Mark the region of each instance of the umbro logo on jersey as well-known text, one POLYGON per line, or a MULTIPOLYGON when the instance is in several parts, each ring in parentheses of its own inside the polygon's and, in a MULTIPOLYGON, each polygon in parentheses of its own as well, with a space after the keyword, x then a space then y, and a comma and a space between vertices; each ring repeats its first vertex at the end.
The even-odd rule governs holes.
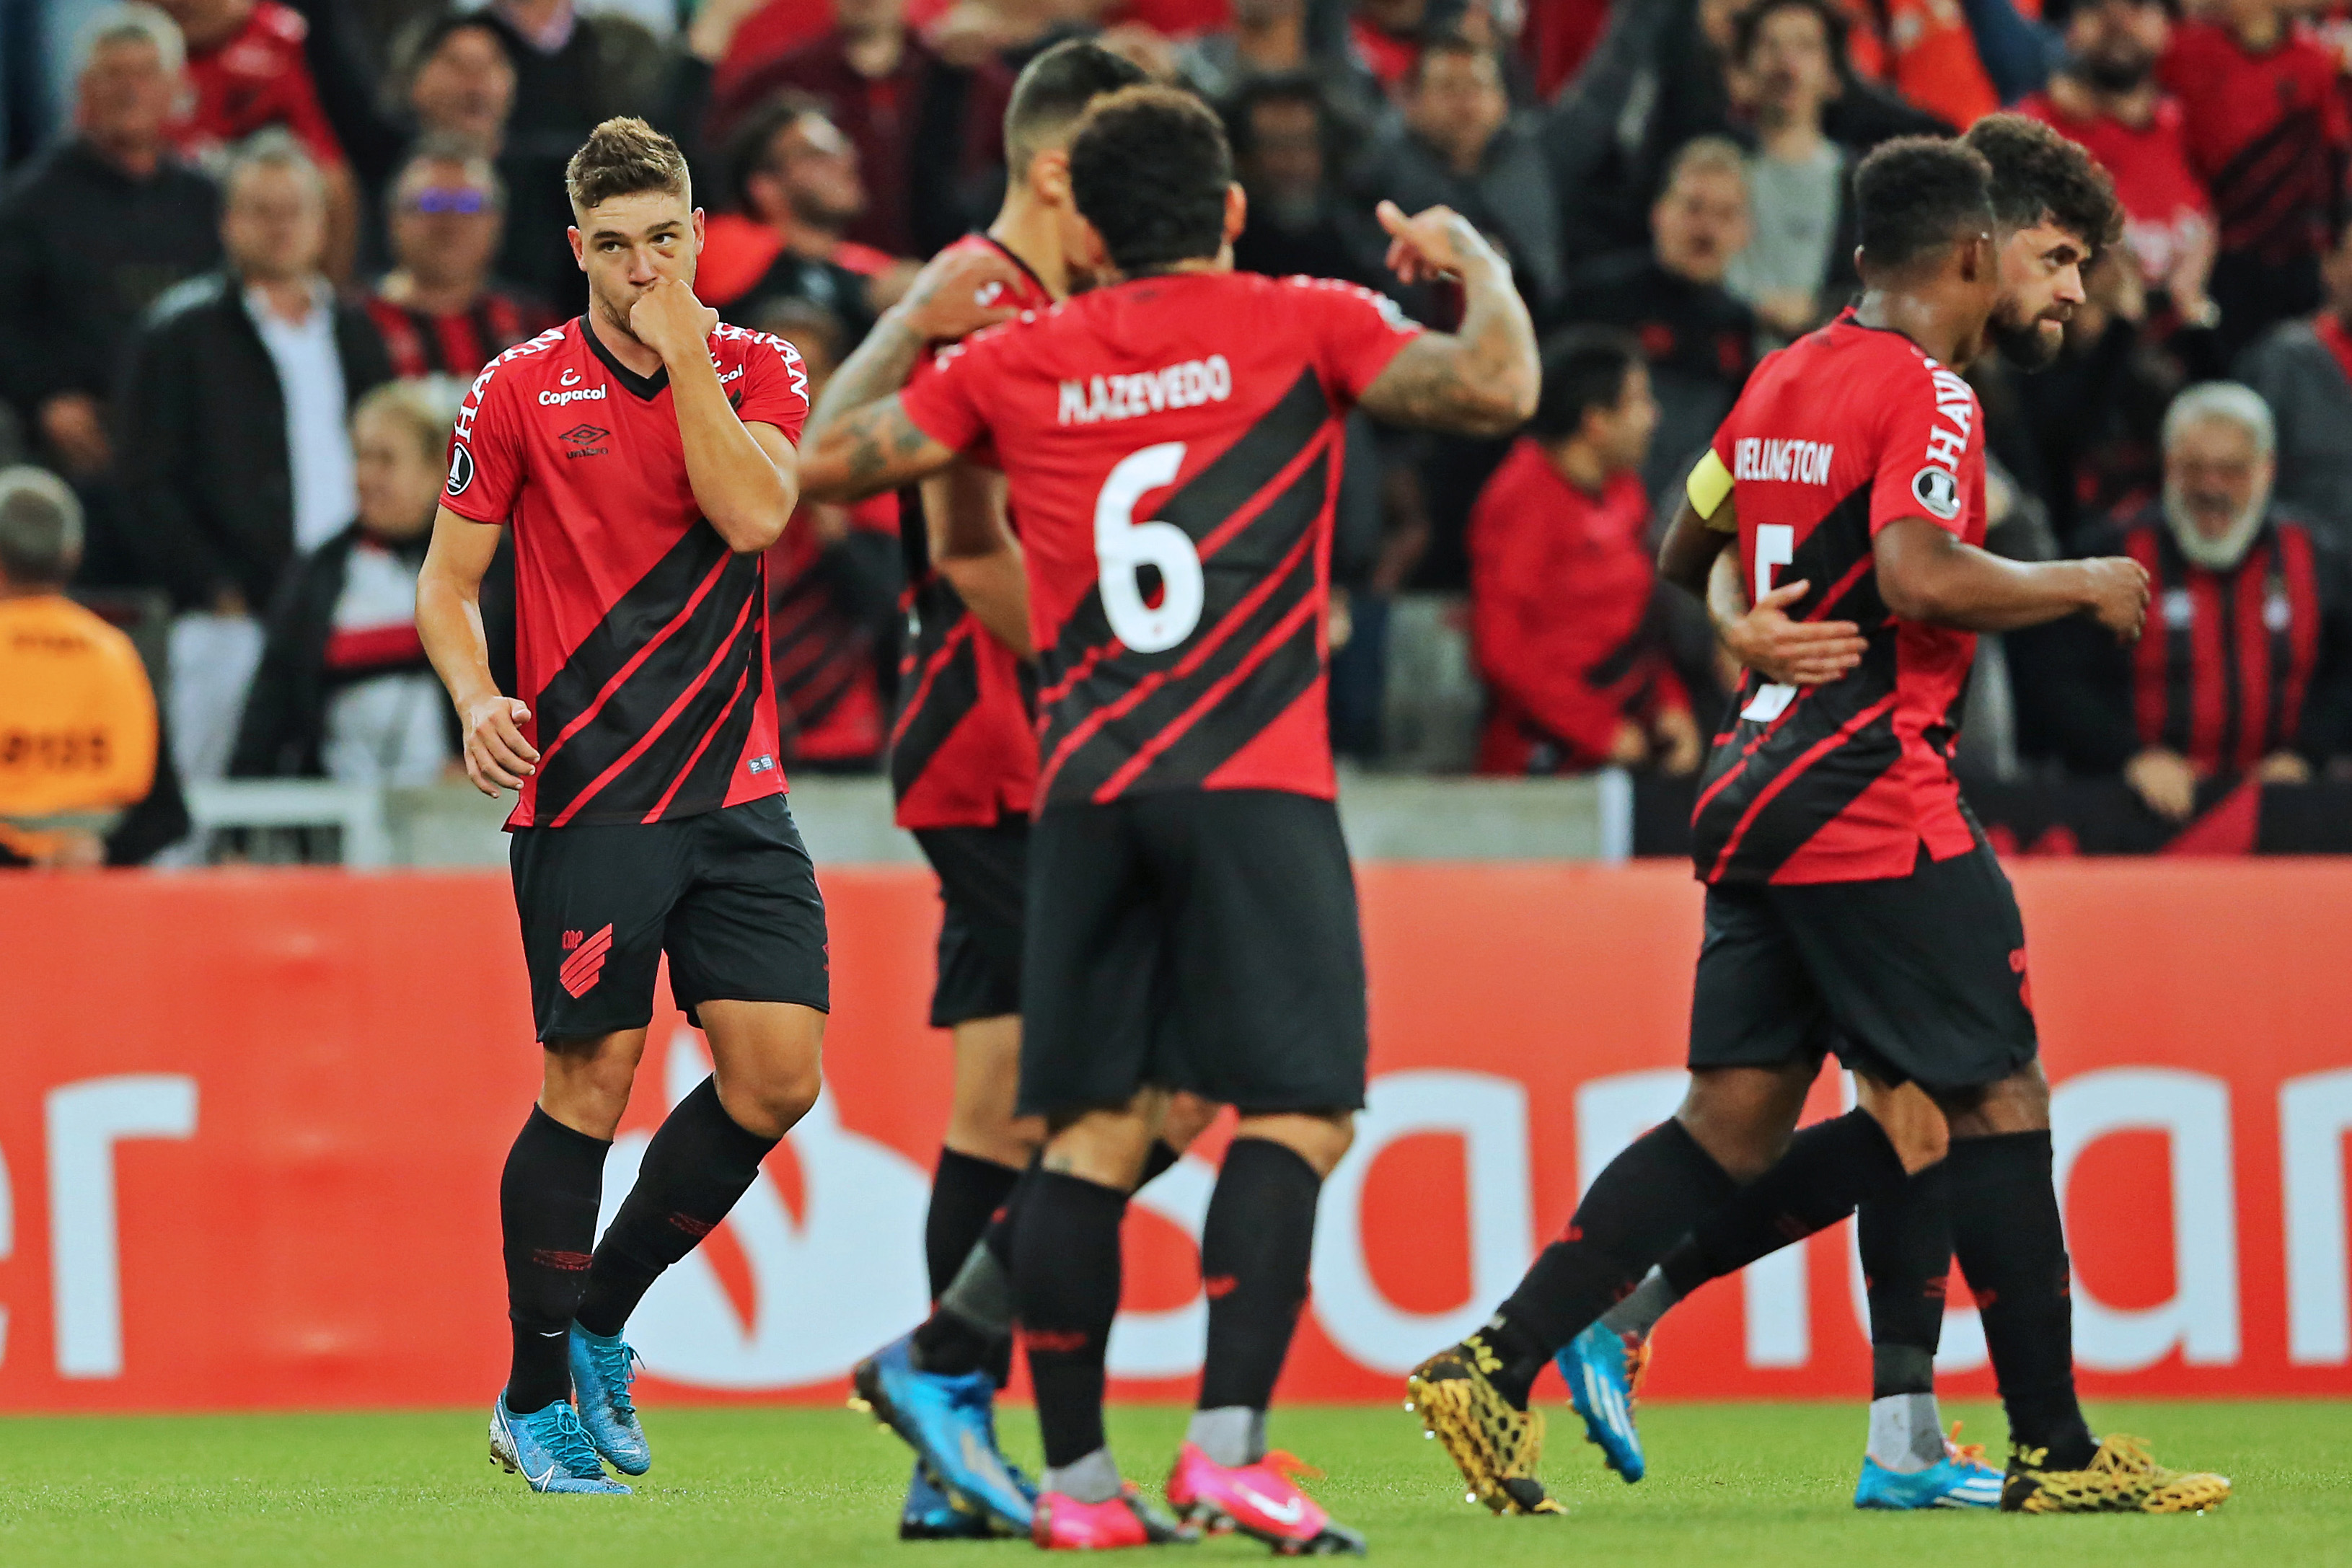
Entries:
POLYGON ((610 435, 606 429, 583 422, 560 433, 556 438, 567 446, 566 458, 583 458, 604 455, 610 448, 593 444, 610 435))
POLYGON ((577 1000, 598 984, 613 942, 613 926, 608 923, 595 932, 583 938, 580 931, 568 931, 563 933, 563 948, 569 954, 559 972, 559 982, 569 994, 577 1000))

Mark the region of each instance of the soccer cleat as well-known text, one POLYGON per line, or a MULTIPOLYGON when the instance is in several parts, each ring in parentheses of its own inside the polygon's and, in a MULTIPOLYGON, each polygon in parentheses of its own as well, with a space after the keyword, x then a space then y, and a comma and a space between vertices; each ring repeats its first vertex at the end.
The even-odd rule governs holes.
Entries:
POLYGON ((986 1517, 959 1510, 931 1480, 919 1460, 914 1466, 898 1533, 902 1541, 923 1541, 991 1538, 996 1534, 986 1517))
POLYGON ((633 1489, 608 1478, 571 1403, 560 1399, 535 1412, 517 1416, 508 1409, 503 1389, 494 1407, 488 1428, 489 1458, 510 1473, 520 1474, 533 1492, 625 1495, 633 1489))
POLYGON ((1650 1346, 1640 1335, 1615 1332, 1596 1320, 1559 1352, 1555 1363, 1569 1388, 1573 1406, 1584 1422, 1587 1440, 1601 1448, 1606 1464, 1628 1483, 1639 1482, 1645 1472, 1644 1456, 1634 1416, 1639 1386, 1647 1368, 1650 1346))
POLYGON ((1100 1550, 1162 1544, 1192 1544, 1201 1540, 1199 1530, 1178 1521, 1149 1501, 1132 1483, 1123 1483, 1118 1496, 1103 1503, 1083 1503, 1064 1494, 1045 1493, 1036 1500, 1030 1533, 1034 1544, 1045 1550, 1100 1550))
POLYGON ((1992 1509, 2000 1506, 2004 1481, 2003 1473, 1984 1462, 1982 1445, 1959 1445, 1957 1440, 1961 1424, 1955 1420, 1951 1434, 1945 1441, 1946 1458, 1919 1471, 1903 1472, 1889 1470, 1866 1455, 1853 1500, 1857 1509, 1899 1510, 1927 1509, 1992 1509))
POLYGON ((1564 1514, 1566 1509, 1549 1498, 1533 1474, 1540 1457, 1544 1421, 1539 1412, 1517 1410, 1488 1381, 1487 1373, 1500 1364, 1475 1333, 1457 1346, 1431 1357, 1408 1375, 1408 1409, 1419 1412, 1427 1432, 1444 1446, 1469 1485, 1468 1500, 1480 1502, 1496 1513, 1564 1514))
POLYGON ((919 1461, 953 1506, 985 1518, 1004 1533, 1028 1534, 1034 1517, 1033 1499, 997 1447, 992 1419, 993 1381, 985 1371, 955 1376, 922 1372, 911 1363, 911 1336, 903 1336, 857 1364, 852 1374, 856 1394, 866 1406, 915 1450, 919 1461))
POLYGON ((628 1391, 635 1376, 636 1354, 619 1336, 595 1335, 574 1322, 570 1331, 568 1356, 581 1425, 597 1453, 624 1475, 642 1476, 650 1468, 650 1449, 628 1391))
POLYGON ((1365 1554, 1363 1536, 1331 1521, 1328 1513, 1297 1486, 1293 1477, 1320 1474, 1286 1453, 1276 1451, 1247 1466, 1225 1467, 1215 1464, 1195 1445, 1187 1442, 1181 1448, 1167 1486, 1168 1501, 1180 1516, 1210 1534, 1236 1531, 1269 1544, 1281 1555, 1365 1554))
POLYGON ((2202 1512, 2227 1500, 2231 1492, 2229 1478, 2210 1473, 2176 1471, 2156 1464, 2144 1440, 2114 1433, 2103 1439, 2087 1467, 2074 1471, 2042 1468, 2047 1450, 2013 1446, 2000 1502, 2003 1510, 2042 1513, 2131 1511, 2154 1513, 2202 1512))

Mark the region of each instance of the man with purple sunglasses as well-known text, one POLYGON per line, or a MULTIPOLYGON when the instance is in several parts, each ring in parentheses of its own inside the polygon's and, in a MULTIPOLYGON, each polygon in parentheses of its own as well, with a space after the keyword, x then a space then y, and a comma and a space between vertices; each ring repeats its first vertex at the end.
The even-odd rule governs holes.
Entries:
POLYGON ((401 376, 444 374, 467 382, 497 353, 554 323, 544 305, 494 284, 489 271, 499 245, 505 213, 504 189, 488 158, 460 142, 429 139, 406 161, 392 183, 387 199, 386 229, 394 266, 373 288, 365 305, 401 376))

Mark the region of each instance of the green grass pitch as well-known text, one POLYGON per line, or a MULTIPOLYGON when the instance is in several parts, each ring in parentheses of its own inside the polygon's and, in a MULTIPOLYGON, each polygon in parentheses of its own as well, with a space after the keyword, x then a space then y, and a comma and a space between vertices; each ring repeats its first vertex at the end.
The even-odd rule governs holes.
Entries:
MULTIPOLYGON (((707 1568, 884 1564, 939 1568, 1031 1560, 1026 1542, 899 1544, 894 1524, 908 1467, 904 1449, 860 1415, 830 1410, 663 1410, 647 1415, 657 1466, 632 1499, 536 1498, 487 1461, 481 1413, 0 1419, 0 1563, 89 1568, 278 1564, 707 1568)), ((2153 1438, 2160 1458, 2231 1473, 2238 1495, 2210 1516, 2035 1519, 1979 1514, 1860 1515, 1849 1504, 1863 1431, 1858 1405, 1660 1405, 1644 1413, 1652 1478, 1629 1488, 1603 1471, 1570 1411, 1555 1406, 1546 1474, 1572 1510, 1567 1519, 1496 1519, 1465 1503, 1452 1468, 1399 1405, 1278 1410, 1272 1436, 1331 1472, 1313 1488, 1340 1518, 1367 1531, 1375 1561, 1428 1565, 1597 1564, 1911 1565, 1927 1568, 2261 1563, 2272 1568, 2352 1562, 2352 1407, 2341 1403, 2104 1404, 2093 1405, 2094 1420, 2153 1438)), ((1155 1484, 1181 1429, 1182 1411, 1151 1405, 1114 1412, 1113 1440, 1133 1476, 1155 1484)), ((1263 1548, 1231 1537, 1181 1552, 1201 1564, 1265 1560, 1263 1548)), ((2000 1439, 1996 1410, 1961 1405, 1969 1436, 2000 1439)), ((1005 1412, 1015 1458, 1034 1458, 1026 1411, 1005 1412)))

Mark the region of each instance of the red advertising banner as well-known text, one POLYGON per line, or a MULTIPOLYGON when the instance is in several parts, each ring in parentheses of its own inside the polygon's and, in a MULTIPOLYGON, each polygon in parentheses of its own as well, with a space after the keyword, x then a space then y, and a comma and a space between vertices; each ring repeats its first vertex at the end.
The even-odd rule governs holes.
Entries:
MULTIPOLYGON (((0 879, 0 1411, 478 1404, 499 1385, 506 1342, 496 1219, 497 1173, 536 1088, 536 1064, 509 894, 498 877, 261 872, 0 879)), ((2074 1264, 2077 1358, 2093 1394, 2352 1394, 2344 1135, 2352 1125, 2352 862, 2022 864, 2014 870, 2025 908, 2074 1264)), ((1566 1217, 1584 1180, 1675 1102, 1701 895, 1677 868, 1382 865, 1361 869, 1372 986, 1373 1087, 1356 1147, 1325 1191, 1310 1307, 1286 1381, 1289 1398, 1391 1398, 1403 1368, 1478 1321, 1566 1217)), ((947 1037, 924 1027, 937 903, 919 871, 828 871, 835 1005, 827 1042, 828 1092, 721 1229, 654 1289, 633 1323, 656 1400, 832 1399, 854 1360, 921 1315, 920 1220, 950 1082, 947 1037)), ((1869 1362, 1848 1226, 1706 1290, 1666 1321, 1651 1388, 1659 1397, 1863 1394, 1869 1362)), ((1129 1292, 1110 1355, 1125 1393, 1188 1394, 1206 1322, 1194 1250, 1221 1133, 1139 1197, 1129 1225, 1129 1292)), ((665 1108, 709 1070, 699 1037, 665 1005, 605 1184, 609 1215, 665 1108)), ((1973 1314, 1955 1308, 1942 1360, 1962 1390, 1990 1388, 1973 1314)), ((1834 1111, 1841 1089, 1825 1073, 1815 1109, 1834 1111)))

